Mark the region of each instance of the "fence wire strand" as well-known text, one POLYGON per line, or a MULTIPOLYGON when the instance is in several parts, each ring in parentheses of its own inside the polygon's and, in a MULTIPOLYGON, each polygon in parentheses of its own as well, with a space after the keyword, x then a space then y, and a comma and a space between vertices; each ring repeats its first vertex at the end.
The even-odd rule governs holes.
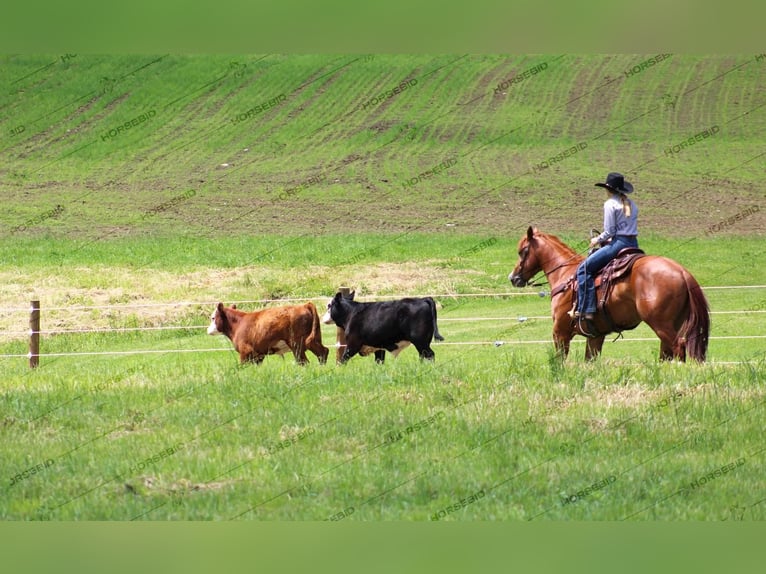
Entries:
MULTIPOLYGON (((548 290, 541 291, 518 291, 495 293, 465 293, 413 295, 408 294, 402 295, 381 295, 359 296, 357 301, 389 299, 399 299, 409 297, 431 297, 435 299, 483 298, 529 296, 539 297, 548 295, 548 290)), ((42 308, 47 311, 85 310, 134 308, 151 308, 193 306, 215 306, 219 301, 210 301, 196 302, 141 303, 132 303, 101 305, 83 305, 44 307, 42 308)), ((317 296, 262 299, 234 301, 237 305, 242 304, 257 304, 303 302, 308 301, 328 301, 333 295, 319 295, 317 296)), ((746 285, 744 286, 711 286, 703 287, 703 290, 749 289, 766 289, 766 285, 746 285)), ((32 307, 0 308, 0 313, 23 312, 29 312, 32 307)))

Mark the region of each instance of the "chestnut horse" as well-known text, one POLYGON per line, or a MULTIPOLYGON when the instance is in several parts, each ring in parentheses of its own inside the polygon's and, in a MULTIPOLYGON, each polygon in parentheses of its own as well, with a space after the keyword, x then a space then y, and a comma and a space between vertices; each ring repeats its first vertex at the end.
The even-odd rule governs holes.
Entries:
MULTIPOLYGON (((568 315, 573 303, 571 288, 553 296, 551 303, 553 322, 553 338, 558 352, 565 358, 568 353, 571 339, 577 334, 588 336, 585 359, 594 359, 600 352, 606 335, 612 332, 634 329, 644 320, 661 340, 660 355, 661 360, 685 360, 687 355, 700 362, 705 361, 710 325, 709 306, 700 286, 691 274, 677 262, 663 257, 646 255, 636 261, 629 276, 617 281, 606 304, 611 322, 600 311, 592 322, 598 332, 595 336, 583 332, 579 323, 568 315)), ((508 279, 517 287, 525 287, 538 272, 543 271, 552 290, 570 279, 584 258, 554 236, 530 227, 520 240, 518 246, 519 261, 508 279)))

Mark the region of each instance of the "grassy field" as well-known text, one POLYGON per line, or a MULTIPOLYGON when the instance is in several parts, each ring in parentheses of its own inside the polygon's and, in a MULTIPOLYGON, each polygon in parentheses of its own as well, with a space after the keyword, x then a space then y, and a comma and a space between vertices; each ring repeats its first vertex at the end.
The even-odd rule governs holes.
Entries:
MULTIPOLYGON (((766 95, 764 61, 748 56, 706 58, 675 55, 633 74, 646 56, 457 56, 7 56, 0 59, 0 192, 8 205, 0 216, 0 355, 25 355, 29 300, 41 299, 44 330, 177 327, 171 330, 43 334, 41 367, 30 371, 25 357, 0 357, 0 517, 13 520, 334 519, 367 520, 764 520, 764 420, 766 269, 763 169, 766 95), (708 364, 659 364, 659 342, 645 325, 606 345, 599 361, 585 364, 580 340, 563 366, 551 356, 549 298, 511 287, 506 278, 516 261, 516 242, 531 222, 583 250, 589 227, 600 225, 600 195, 592 185, 615 169, 636 185, 644 250, 677 259, 701 281, 714 313, 708 364), (229 342, 203 333, 214 303, 315 297, 319 307, 343 284, 370 298, 404 294, 437 296, 443 344, 434 344, 436 363, 420 364, 413 349, 380 367, 367 357, 337 365, 297 367, 292 361, 270 356, 261 367, 240 367, 229 342)), ((334 327, 322 327, 326 346, 334 344, 334 327)))
MULTIPOLYGON (((27 232, 72 233, 93 239, 135 235, 182 234, 207 237, 228 233, 270 234, 420 231, 459 234, 505 231, 527 225, 532 214, 541 227, 578 234, 600 222, 588 207, 593 184, 611 170, 623 171, 637 187, 645 214, 643 229, 676 236, 701 235, 712 225, 762 202, 765 60, 747 56, 713 57, 671 56, 634 74, 648 56, 434 56, 272 55, 225 57, 99 57, 80 55, 64 60, 61 56, 5 57, 0 61, 0 85, 8 86, 0 98, 1 192, 10 200, 2 221, 12 228, 63 205, 64 213, 27 232), (196 195, 165 210, 151 211, 192 189, 196 195), (455 165, 417 181, 419 175, 451 159, 455 165), (387 92, 401 85, 408 86, 397 94, 387 92)), ((763 212, 744 222, 752 231, 764 231, 763 212)))

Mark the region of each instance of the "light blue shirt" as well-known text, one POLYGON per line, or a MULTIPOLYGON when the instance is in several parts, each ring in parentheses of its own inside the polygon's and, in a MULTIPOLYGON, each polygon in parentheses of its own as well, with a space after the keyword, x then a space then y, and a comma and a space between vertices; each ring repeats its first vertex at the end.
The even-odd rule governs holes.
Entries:
POLYGON ((635 203, 629 198, 625 196, 627 202, 629 202, 632 214, 628 217, 624 215, 622 199, 620 194, 613 194, 604 202, 604 231, 598 236, 599 242, 604 243, 617 235, 638 235, 637 223, 638 209, 635 203))

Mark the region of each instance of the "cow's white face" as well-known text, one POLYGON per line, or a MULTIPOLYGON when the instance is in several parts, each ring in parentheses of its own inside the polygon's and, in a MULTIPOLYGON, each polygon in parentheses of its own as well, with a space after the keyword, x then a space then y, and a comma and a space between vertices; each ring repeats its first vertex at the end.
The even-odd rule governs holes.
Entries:
POLYGON ((326 312, 321 319, 322 323, 329 325, 335 324, 331 316, 330 310, 332 303, 332 298, 329 303, 327 305, 327 310, 326 312))
POLYGON ((220 334, 220 332, 217 327, 215 319, 217 311, 216 311, 212 313, 211 318, 211 323, 208 328, 207 331, 208 335, 215 335, 220 334))

